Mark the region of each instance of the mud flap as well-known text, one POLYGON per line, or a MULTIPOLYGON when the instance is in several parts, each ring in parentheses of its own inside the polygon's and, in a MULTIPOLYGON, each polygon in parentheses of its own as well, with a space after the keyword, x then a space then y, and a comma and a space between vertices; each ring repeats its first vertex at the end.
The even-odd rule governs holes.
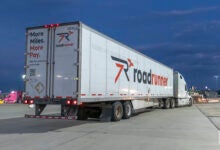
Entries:
POLYGON ((102 108, 102 112, 100 116, 100 121, 105 122, 110 122, 111 121, 112 109, 112 105, 110 104, 103 104, 102 108))

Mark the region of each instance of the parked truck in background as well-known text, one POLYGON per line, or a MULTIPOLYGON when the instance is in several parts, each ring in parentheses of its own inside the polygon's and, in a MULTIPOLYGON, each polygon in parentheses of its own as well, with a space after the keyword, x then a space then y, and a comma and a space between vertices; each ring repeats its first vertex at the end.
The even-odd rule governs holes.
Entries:
POLYGON ((77 116, 77 119, 84 120, 90 117, 95 117, 108 118, 114 121, 118 121, 123 118, 127 119, 134 113, 150 107, 159 107, 167 109, 187 105, 192 105, 192 100, 188 93, 186 83, 183 76, 169 67, 107 36, 91 28, 80 22, 74 22, 70 23, 54 24, 49 25, 27 28, 26 33, 26 61, 25 70, 26 74, 25 85, 25 96, 23 102, 26 104, 35 104, 35 116, 40 116, 46 106, 52 104, 57 104, 61 106, 60 116, 77 116))
POLYGON ((22 99, 22 91, 12 91, 6 95, 4 99, 3 97, 4 103, 12 104, 17 103, 21 103, 22 99))

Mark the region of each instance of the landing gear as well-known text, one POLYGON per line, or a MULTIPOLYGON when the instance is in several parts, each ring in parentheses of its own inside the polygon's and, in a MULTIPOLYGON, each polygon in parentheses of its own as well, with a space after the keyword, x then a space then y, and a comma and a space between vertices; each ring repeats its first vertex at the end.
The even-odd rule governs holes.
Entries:
POLYGON ((39 116, 43 111, 45 109, 46 105, 47 104, 35 104, 35 115, 39 116))

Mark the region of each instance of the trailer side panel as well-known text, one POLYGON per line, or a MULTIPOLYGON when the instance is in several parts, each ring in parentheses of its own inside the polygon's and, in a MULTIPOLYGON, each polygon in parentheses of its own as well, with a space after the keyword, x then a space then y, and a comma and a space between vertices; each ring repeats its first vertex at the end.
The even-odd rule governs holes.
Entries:
POLYGON ((119 100, 139 99, 152 98, 164 98, 173 96, 173 69, 170 68, 124 45, 94 30, 84 25, 82 27, 82 41, 81 58, 82 56, 81 69, 81 99, 79 99, 83 102, 106 101, 119 100))

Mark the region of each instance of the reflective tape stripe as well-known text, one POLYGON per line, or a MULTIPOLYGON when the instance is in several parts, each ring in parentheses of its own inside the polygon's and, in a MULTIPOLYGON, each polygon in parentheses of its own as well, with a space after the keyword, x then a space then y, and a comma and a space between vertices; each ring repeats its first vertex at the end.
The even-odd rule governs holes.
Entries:
POLYGON ((43 116, 29 115, 27 115, 26 113, 25 118, 33 118, 46 119, 60 119, 71 120, 75 120, 78 118, 75 116, 68 116, 64 117, 60 116, 43 116))

